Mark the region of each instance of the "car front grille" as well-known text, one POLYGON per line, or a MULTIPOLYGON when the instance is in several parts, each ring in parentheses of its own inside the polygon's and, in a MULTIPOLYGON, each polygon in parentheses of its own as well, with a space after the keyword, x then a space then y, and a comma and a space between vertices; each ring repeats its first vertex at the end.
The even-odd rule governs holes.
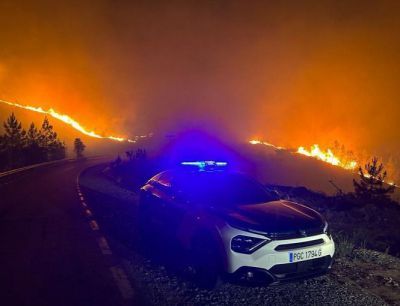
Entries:
POLYGON ((274 249, 277 251, 281 251, 297 249, 317 245, 324 243, 324 241, 321 237, 321 239, 313 240, 304 242, 285 244, 279 245, 274 249))
POLYGON ((300 230, 284 232, 270 233, 266 233, 266 234, 270 239, 275 240, 281 240, 292 239, 308 237, 319 235, 324 233, 323 229, 321 228, 311 228, 313 229, 300 230))

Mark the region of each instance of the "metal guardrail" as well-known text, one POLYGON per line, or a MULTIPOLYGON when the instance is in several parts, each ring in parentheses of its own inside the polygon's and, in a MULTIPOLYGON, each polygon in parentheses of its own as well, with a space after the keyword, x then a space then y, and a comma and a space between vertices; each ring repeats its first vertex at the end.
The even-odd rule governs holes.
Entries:
MULTIPOLYGON (((47 162, 40 163, 27 166, 19 168, 4 172, 0 172, 0 178, 3 177, 20 172, 24 171, 43 166, 55 164, 62 162, 71 161, 75 161, 78 159, 72 158, 66 158, 64 159, 63 159, 47 162)), ((106 156, 100 155, 95 155, 93 156, 85 157, 85 159, 90 159, 90 160, 103 158, 106 156)))
POLYGON ((62 159, 54 161, 47 162, 35 164, 19 168, 4 172, 0 172, 0 178, 3 177, 13 174, 28 170, 39 167, 43 166, 50 165, 62 162, 76 160, 74 159, 71 158, 67 159, 62 159))

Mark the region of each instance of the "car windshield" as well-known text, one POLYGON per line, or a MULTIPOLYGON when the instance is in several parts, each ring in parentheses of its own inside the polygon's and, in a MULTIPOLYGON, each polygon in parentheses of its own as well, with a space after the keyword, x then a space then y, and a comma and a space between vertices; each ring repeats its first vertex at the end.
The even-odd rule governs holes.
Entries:
POLYGON ((192 201, 206 204, 215 205, 234 206, 263 203, 271 201, 278 200, 278 198, 275 193, 268 191, 264 186, 257 182, 240 174, 214 173, 206 173, 194 173, 180 177, 178 185, 179 185, 178 189, 183 193, 185 197, 192 201))

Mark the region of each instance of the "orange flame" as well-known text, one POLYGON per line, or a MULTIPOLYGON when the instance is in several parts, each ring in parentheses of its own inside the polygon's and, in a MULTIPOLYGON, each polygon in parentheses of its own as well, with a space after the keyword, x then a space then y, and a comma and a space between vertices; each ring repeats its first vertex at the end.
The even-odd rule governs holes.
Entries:
MULTIPOLYGON (((311 148, 310 150, 307 150, 303 147, 299 147, 296 152, 296 153, 311 157, 323 161, 332 165, 340 167, 349 170, 354 170, 357 166, 357 161, 342 161, 339 157, 335 156, 331 149, 327 149, 326 151, 320 149, 319 145, 315 144, 311 148)), ((285 148, 278 146, 276 146, 270 143, 258 140, 250 140, 249 143, 254 145, 259 144, 265 145, 280 150, 285 150, 285 148)))
POLYGON ((278 146, 276 146, 270 143, 262 141, 256 140, 250 140, 249 143, 253 145, 260 144, 267 146, 272 147, 279 150, 284 150, 285 148, 278 146))
POLYGON ((0 102, 8 105, 28 110, 49 115, 52 117, 57 119, 67 124, 73 128, 86 135, 92 137, 102 139, 108 139, 120 142, 124 142, 125 141, 134 143, 139 138, 147 137, 145 136, 135 136, 134 140, 126 138, 113 136, 104 136, 100 135, 93 131, 90 131, 85 128, 78 122, 69 116, 64 114, 59 113, 52 108, 45 110, 40 107, 35 107, 11 102, 2 100, 0 102))
POLYGON ((340 160, 337 156, 335 156, 331 149, 327 149, 326 151, 321 150, 319 146, 320 145, 314 144, 311 148, 310 150, 306 150, 303 146, 298 148, 297 153, 318 159, 331 164, 337 166, 341 167, 345 169, 352 170, 356 168, 357 166, 357 162, 355 161, 344 161, 340 160))

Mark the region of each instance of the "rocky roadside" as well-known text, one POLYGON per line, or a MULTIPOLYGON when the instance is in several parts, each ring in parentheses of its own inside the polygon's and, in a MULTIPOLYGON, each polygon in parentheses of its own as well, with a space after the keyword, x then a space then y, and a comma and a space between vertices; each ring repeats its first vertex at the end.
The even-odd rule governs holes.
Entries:
POLYGON ((330 277, 340 283, 347 283, 360 288, 364 290, 380 297, 390 304, 395 305, 400 305, 400 259, 383 253, 365 249, 355 249, 351 255, 346 257, 337 259, 330 274, 330 277))
POLYGON ((202 290, 172 274, 162 265, 158 265, 149 260, 134 255, 125 261, 125 266, 135 284, 144 294, 148 303, 154 305, 277 305, 386 305, 385 301, 380 297, 350 282, 339 281, 330 274, 317 278, 270 287, 261 286, 255 287, 225 283, 216 290, 202 290))

